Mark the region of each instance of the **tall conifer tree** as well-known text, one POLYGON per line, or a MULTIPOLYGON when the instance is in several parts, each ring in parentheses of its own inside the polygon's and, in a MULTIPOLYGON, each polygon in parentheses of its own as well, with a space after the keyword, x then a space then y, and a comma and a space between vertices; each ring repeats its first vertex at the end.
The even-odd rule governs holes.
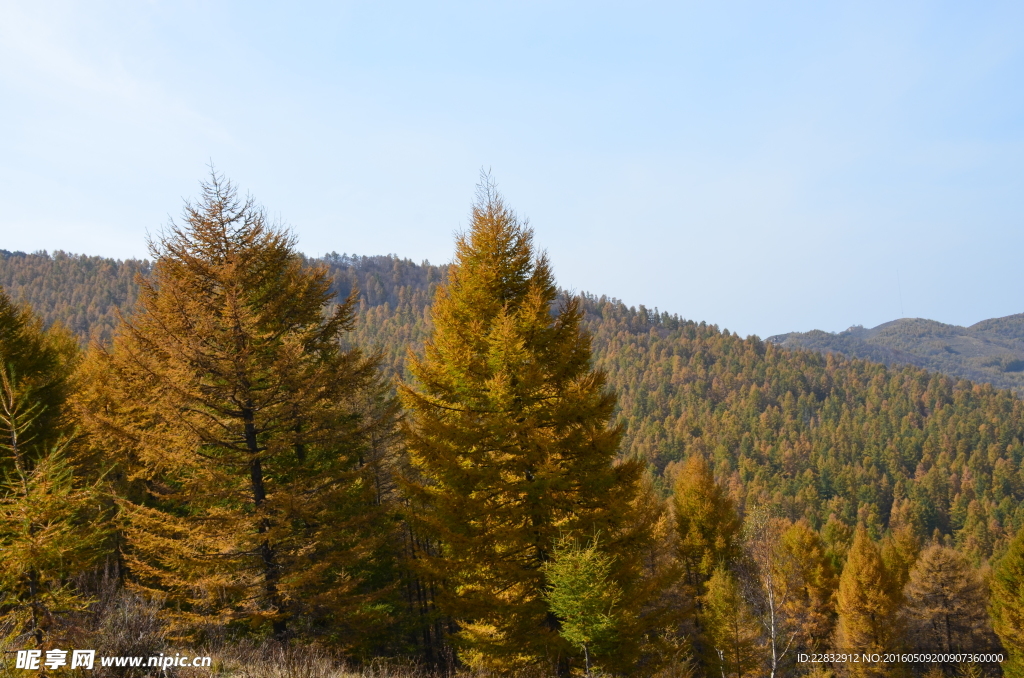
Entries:
MULTIPOLYGON (((72 336, 58 325, 44 331, 42 321, 28 308, 17 304, 0 288, 0 363, 7 371, 7 375, 19 398, 30 404, 33 411, 30 422, 26 420, 19 447, 26 459, 33 459, 45 454, 71 431, 72 425, 69 402, 73 389, 73 375, 78 357, 78 348, 72 336)), ((13 456, 0 461, 0 473, 14 470, 13 456)))
POLYGON ((558 634, 558 622, 545 597, 544 566, 560 538, 590 539, 596 535, 615 562, 611 577, 624 587, 624 600, 630 597, 630 578, 635 575, 639 535, 628 520, 642 468, 638 461, 616 463, 621 429, 610 425, 616 398, 606 389, 604 374, 591 368, 590 338, 581 327, 582 314, 577 298, 560 302, 546 256, 534 253, 533 233, 504 203, 486 177, 480 188, 469 232, 458 238, 455 259, 431 310, 434 330, 422 357, 411 361, 416 383, 402 388, 401 395, 411 414, 408 438, 413 471, 407 482, 416 529, 433 537, 438 551, 417 554, 421 574, 444 586, 439 601, 442 610, 460 624, 460 656, 469 664, 508 672, 520 666, 551 661, 563 667, 572 650, 558 634))
POLYGON ((679 473, 673 495, 674 509, 679 536, 678 549, 686 581, 696 596, 702 595, 704 585, 721 563, 730 564, 740 556, 740 534, 741 522, 734 505, 724 488, 716 482, 707 460, 698 453, 688 459, 679 473))
POLYGON ((735 578, 722 563, 718 565, 707 582, 700 616, 706 644, 704 652, 708 676, 733 676, 740 678, 757 674, 762 663, 761 628, 754 611, 741 594, 739 586, 735 578))
MULTIPOLYGON (((895 613, 898 606, 892 595, 892 587, 889 574, 885 569, 878 546, 871 539, 864 525, 860 524, 857 528, 840 578, 837 601, 838 620, 837 629, 837 651, 850 652, 882 653, 893 650, 893 641, 898 637, 895 625, 895 613)), ((880 668, 867 664, 855 664, 847 667, 853 675, 879 675, 880 668)))
POLYGON ((72 373, 77 362, 77 348, 68 333, 58 326, 46 331, 27 308, 20 308, 0 289, 0 638, 29 639, 39 647, 52 641, 71 627, 72 613, 84 611, 88 601, 72 584, 70 579, 88 569, 100 556, 106 525, 99 507, 95 469, 85 467, 73 453, 73 422, 67 400, 72 393, 72 373))
POLYGON ((354 297, 327 312, 332 295, 325 270, 304 266, 289 232, 270 225, 253 201, 239 199, 233 186, 215 174, 204 185, 200 202, 186 205, 184 220, 150 244, 155 261, 151 278, 141 280, 140 310, 124 324, 111 352, 96 354, 93 374, 104 381, 87 404, 91 428, 108 447, 120 451, 124 465, 145 487, 123 503, 128 520, 128 562, 135 585, 166 594, 180 629, 206 624, 240 624, 284 638, 294 621, 333 635, 341 644, 356 645, 387 613, 374 599, 374 567, 386 562, 386 528, 369 442, 375 429, 388 427, 393 413, 379 389, 375 358, 341 348, 340 339, 352 327, 354 297))
POLYGON ((904 592, 904 612, 907 618, 909 639, 912 651, 927 652, 940 650, 945 653, 989 652, 995 644, 985 606, 984 586, 980 578, 963 556, 948 548, 933 543, 923 551, 910 573, 904 592))
POLYGON ((826 647, 834 626, 835 608, 834 601, 838 579, 819 536, 803 518, 788 528, 781 536, 781 559, 785 566, 785 580, 791 591, 781 606, 785 614, 796 623, 798 632, 794 651, 814 652, 826 647))
POLYGON ((921 549, 920 544, 913 532, 907 525, 897 524, 883 538, 880 550, 884 566, 889 574, 892 595, 895 599, 899 598, 910 576, 910 573, 916 562, 921 549))

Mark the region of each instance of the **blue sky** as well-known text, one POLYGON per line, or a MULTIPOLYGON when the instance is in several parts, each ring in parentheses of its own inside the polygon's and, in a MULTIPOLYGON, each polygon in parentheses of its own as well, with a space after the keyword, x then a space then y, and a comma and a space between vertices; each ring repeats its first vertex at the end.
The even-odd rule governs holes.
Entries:
POLYGON ((644 2, 304 3, 155 1, 0 2, 0 249, 63 250, 120 257, 145 255, 145 238, 180 213, 182 199, 194 195, 210 161, 297 232, 303 252, 395 253, 417 260, 448 261, 454 232, 465 226, 479 170, 490 167, 509 203, 535 227, 537 243, 548 250, 561 285, 660 308, 751 335, 875 325, 903 315, 963 324, 1022 311, 1020 261, 1024 246, 1024 3, 891 2, 721 3, 644 2))

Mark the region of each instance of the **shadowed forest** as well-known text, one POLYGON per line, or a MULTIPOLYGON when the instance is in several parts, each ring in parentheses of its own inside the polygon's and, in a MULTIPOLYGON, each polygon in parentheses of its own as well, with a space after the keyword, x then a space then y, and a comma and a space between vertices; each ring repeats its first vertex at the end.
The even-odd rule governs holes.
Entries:
POLYGON ((534 236, 485 178, 451 264, 437 267, 388 256, 305 258, 293 236, 215 175, 177 221, 153 240, 149 262, 0 251, 0 641, 5 649, 90 647, 107 654, 206 653, 222 675, 768 676, 1024 676, 1024 404, 1015 393, 914 366, 896 366, 788 347, 608 298, 565 293, 534 236), (801 657, 840 652, 912 655, 899 663, 801 661, 801 657), (974 656, 1002 654, 1002 665, 974 656))

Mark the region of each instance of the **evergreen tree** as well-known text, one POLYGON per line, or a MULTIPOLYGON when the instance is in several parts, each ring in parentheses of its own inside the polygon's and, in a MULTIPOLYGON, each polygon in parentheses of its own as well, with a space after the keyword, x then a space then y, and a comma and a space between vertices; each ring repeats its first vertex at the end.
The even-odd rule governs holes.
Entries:
POLYGON ((920 545, 911 528, 905 525, 898 524, 886 534, 881 546, 881 554, 884 566, 889 575, 890 582, 892 589, 891 595, 894 599, 899 600, 920 552, 920 545))
POLYGON ((822 541, 826 548, 826 553, 835 571, 841 572, 846 561, 849 549, 853 539, 854 529, 846 523, 840 520, 835 513, 831 513, 822 528, 820 533, 822 541))
MULTIPOLYGON (((412 469, 406 487, 412 501, 410 515, 417 530, 435 540, 439 549, 415 554, 419 573, 442 588, 439 600, 442 611, 460 623, 460 657, 470 665, 506 672, 525 665, 552 662, 564 669, 569 648, 559 634, 559 623, 546 598, 543 569, 558 539, 603 535, 605 547, 616 563, 611 579, 623 588, 623 600, 630 600, 647 528, 629 520, 643 466, 637 461, 616 462, 621 429, 609 425, 616 399, 605 387, 603 373, 590 369, 590 338, 582 329, 579 299, 567 299, 556 310, 557 294, 547 258, 534 255, 532 231, 506 206, 487 179, 480 188, 469 232, 459 237, 446 284, 438 289, 432 310, 433 331, 422 356, 411 361, 416 383, 400 390, 410 414, 408 440, 412 469)), ((614 653, 627 664, 631 653, 621 648, 614 653)))
MULTIPOLYGON (((865 653, 882 653, 893 650, 893 640, 897 637, 894 618, 897 607, 892 597, 889 576, 884 567, 878 547, 871 539, 863 525, 858 525, 839 582, 837 602, 838 617, 837 632, 837 651, 865 653)), ((866 664, 855 664, 846 666, 854 675, 875 675, 877 668, 866 664)))
POLYGON ((1010 543, 1006 551, 996 564, 993 570, 990 582, 990 602, 989 607, 993 627, 1008 655, 1007 661, 1001 665, 1004 673, 1008 678, 1024 678, 1024 530, 1020 530, 1010 543))
MULTIPOLYGON (((28 405, 32 412, 21 412, 23 430, 18 447, 23 458, 30 460, 46 454, 71 432, 72 425, 69 401, 74 389, 73 376, 78 360, 78 349, 72 337, 58 325, 44 332, 41 320, 27 307, 16 305, 4 291, 0 288, 0 364, 6 371, 12 393, 16 391, 16 399, 28 405)), ((0 462, 0 473, 14 471, 14 456, 9 456, 0 462)))
POLYGON ((695 653, 708 661, 716 656, 702 612, 705 602, 706 584, 718 566, 728 567, 736 563, 740 556, 740 519, 725 489, 715 481, 710 466, 700 454, 689 457, 677 474, 672 501, 677 536, 676 551, 681 577, 683 602, 694 601, 692 606, 687 605, 690 619, 684 620, 683 629, 693 638, 695 653))
MULTIPOLYGON (((672 671, 691 664, 693 643, 692 638, 692 624, 695 601, 682 582, 675 544, 677 538, 674 520, 667 502, 659 496, 651 472, 646 472, 642 479, 640 489, 632 505, 630 529, 646 537, 647 543, 638 543, 630 557, 641 563, 640 580, 629 591, 630 598, 619 603, 617 618, 617 653, 627 658, 637 657, 631 669, 653 673, 659 669, 672 671)), ((619 663, 617 670, 630 669, 629 664, 619 663)))
POLYGON ((66 402, 71 390, 71 374, 77 357, 74 345, 60 327, 44 332, 28 310, 16 308, 0 290, 0 555, 0 638, 29 639, 41 647, 69 629, 73 614, 85 611, 88 601, 71 583, 71 578, 87 570, 98 560, 105 535, 105 520, 99 509, 95 470, 84 468, 72 455, 72 423, 66 402))
POLYGON ((740 554, 740 531, 741 523, 734 506, 725 489, 715 481, 710 466, 702 456, 696 455, 690 457, 679 472, 673 496, 674 510, 679 535, 678 550, 686 581, 698 596, 703 593, 703 586, 719 564, 733 562, 740 554))
POLYGON ((612 569, 612 560, 598 549, 597 538, 583 548, 574 540, 561 539, 556 545, 552 553, 552 558, 543 567, 548 583, 547 598, 552 611, 561 622, 560 634, 571 644, 582 650, 585 660, 586 676, 591 674, 591 655, 595 646, 615 631, 615 620, 613 609, 622 596, 615 582, 609 579, 612 569))
POLYGON ((911 572, 904 591, 905 604, 904 611, 908 621, 908 635, 914 651, 956 653, 986 652, 993 647, 993 639, 985 607, 985 595, 982 583, 963 556, 950 549, 933 543, 922 552, 911 572))
POLYGON ((96 353, 93 373, 105 382, 84 405, 94 434, 144 488, 121 502, 128 520, 128 563, 135 586, 165 594, 179 631, 205 624, 234 624, 282 637, 301 623, 311 632, 329 634, 344 646, 357 647, 389 620, 387 607, 379 597, 382 570, 388 568, 388 524, 377 479, 381 459, 373 457, 371 440, 393 420, 393 409, 381 396, 375 358, 339 346, 353 322, 354 297, 324 314, 332 295, 324 269, 306 267, 293 248, 294 236, 271 225, 251 200, 240 200, 231 184, 214 174, 197 204, 187 204, 183 220, 150 244, 155 261, 151 278, 141 280, 140 308, 120 329, 112 351, 96 353))
POLYGON ((708 675, 742 678, 746 675, 755 675, 760 667, 763 650, 760 646, 761 629, 754 612, 742 595, 734 577, 721 563, 713 572, 707 583, 706 592, 702 600, 701 623, 706 638, 705 663, 708 675))

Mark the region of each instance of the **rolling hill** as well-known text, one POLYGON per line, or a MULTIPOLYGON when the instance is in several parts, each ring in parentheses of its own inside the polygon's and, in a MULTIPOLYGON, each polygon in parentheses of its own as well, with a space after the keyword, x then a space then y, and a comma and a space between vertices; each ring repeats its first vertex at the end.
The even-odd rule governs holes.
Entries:
POLYGON ((990 383, 998 388, 1011 389, 1024 396, 1024 313, 981 321, 969 327, 950 325, 927 319, 909 318, 892 321, 869 329, 857 325, 839 333, 829 333, 818 330, 804 333, 791 333, 769 337, 767 341, 785 347, 836 353, 849 357, 870 360, 890 365, 913 365, 978 382, 990 383))
MULTIPOLYGON (((891 357, 898 352, 924 362, 920 346, 929 346, 948 366, 955 363, 938 352, 977 361, 978 369, 1015 378, 1020 317, 987 321, 966 330, 924 321, 902 321, 891 327, 843 332, 843 340, 877 351, 852 359, 824 346, 832 335, 821 334, 822 346, 799 344, 796 337, 765 341, 721 331, 717 326, 639 307, 628 307, 613 298, 583 295, 584 322, 592 338, 594 360, 618 396, 617 418, 623 429, 622 454, 642 456, 665 494, 682 461, 697 453, 707 458, 740 507, 766 504, 794 519, 806 517, 838 554, 844 550, 853 526, 862 521, 878 537, 895 521, 910 526, 923 539, 939 533, 978 563, 989 559, 1024 523, 1024 402, 1011 391, 935 372, 891 357)), ((30 304, 48 322, 63 322, 84 341, 104 343, 114 334, 120 311, 129 314, 138 292, 134 277, 149 271, 146 261, 119 261, 79 255, 0 253, 0 285, 17 299, 30 304)), ((308 262, 329 268, 339 298, 358 290, 361 310, 350 341, 381 352, 383 371, 393 378, 403 378, 408 350, 418 351, 430 331, 430 303, 435 287, 444 280, 446 268, 387 256, 364 257, 334 254, 308 262)))

